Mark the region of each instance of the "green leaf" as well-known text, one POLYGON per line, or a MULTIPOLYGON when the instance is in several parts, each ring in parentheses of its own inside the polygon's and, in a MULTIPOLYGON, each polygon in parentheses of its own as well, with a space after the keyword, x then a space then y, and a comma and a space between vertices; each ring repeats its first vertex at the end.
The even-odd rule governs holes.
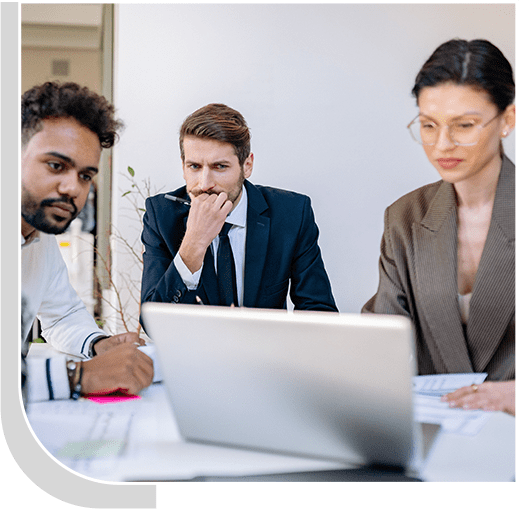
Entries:
POLYGON ((123 197, 131 193, 133 191, 128 190, 130 191, 125 191, 127 192, 123 193, 121 197, 123 197))
POLYGON ((140 208, 137 210, 143 211, 141 212, 146 212, 146 209, 140 208))
POLYGON ((128 170, 129 174, 133 177, 135 176, 135 171, 129 166, 128 165, 128 170))

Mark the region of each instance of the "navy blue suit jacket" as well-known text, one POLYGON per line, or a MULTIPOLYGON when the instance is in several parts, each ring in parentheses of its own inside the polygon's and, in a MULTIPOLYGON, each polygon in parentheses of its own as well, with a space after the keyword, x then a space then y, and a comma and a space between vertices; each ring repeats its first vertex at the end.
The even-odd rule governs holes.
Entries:
MULTIPOLYGON (((274 188, 254 185, 245 180, 248 199, 243 306, 247 307, 281 309, 285 308, 290 284, 290 296, 296 310, 308 310, 337 311, 331 288, 318 245, 318 230, 309 198, 301 194, 274 188)), ((146 209, 142 239, 144 247, 141 301, 195 303, 197 294, 205 304, 218 305, 218 288, 214 273, 214 263, 210 245, 207 251, 199 285, 195 291, 188 291, 173 262, 184 236, 189 208, 182 204, 166 199, 162 193, 146 200, 146 209)), ((189 198, 183 186, 170 194, 185 198, 189 198)))

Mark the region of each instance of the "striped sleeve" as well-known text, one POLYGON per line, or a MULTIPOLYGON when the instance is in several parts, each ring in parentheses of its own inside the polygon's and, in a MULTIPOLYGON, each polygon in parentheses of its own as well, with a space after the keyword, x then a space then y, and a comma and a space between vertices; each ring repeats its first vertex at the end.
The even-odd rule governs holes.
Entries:
POLYGON ((70 398, 70 389, 66 366, 66 359, 63 355, 49 358, 26 358, 27 370, 27 397, 29 403, 33 402, 57 399, 66 399, 70 398))

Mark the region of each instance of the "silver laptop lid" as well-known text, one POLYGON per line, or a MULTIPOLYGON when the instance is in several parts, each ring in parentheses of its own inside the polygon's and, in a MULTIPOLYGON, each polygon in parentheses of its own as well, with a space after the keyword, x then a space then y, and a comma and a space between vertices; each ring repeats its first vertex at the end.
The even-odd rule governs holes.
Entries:
POLYGON ((412 377, 415 373, 411 326, 407 318, 396 316, 341 314, 318 312, 296 312, 157 303, 145 303, 141 310, 147 333, 156 344, 160 366, 174 413, 183 437, 191 440, 337 460, 356 465, 376 464, 407 467, 413 455, 412 377))

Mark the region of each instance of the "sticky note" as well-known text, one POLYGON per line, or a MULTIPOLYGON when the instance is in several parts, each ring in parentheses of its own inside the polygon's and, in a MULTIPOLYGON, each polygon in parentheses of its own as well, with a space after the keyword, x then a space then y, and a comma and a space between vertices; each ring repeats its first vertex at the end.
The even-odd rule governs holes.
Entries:
POLYGON ((74 460, 100 458, 118 455, 126 443, 122 440, 95 440, 93 441, 89 441, 69 442, 58 451, 56 455, 58 457, 70 458, 74 460))
POLYGON ((141 396, 137 395, 128 395, 120 393, 114 393, 109 395, 103 396, 87 396, 88 400, 101 404, 117 403, 127 401, 133 399, 141 399, 141 396))

